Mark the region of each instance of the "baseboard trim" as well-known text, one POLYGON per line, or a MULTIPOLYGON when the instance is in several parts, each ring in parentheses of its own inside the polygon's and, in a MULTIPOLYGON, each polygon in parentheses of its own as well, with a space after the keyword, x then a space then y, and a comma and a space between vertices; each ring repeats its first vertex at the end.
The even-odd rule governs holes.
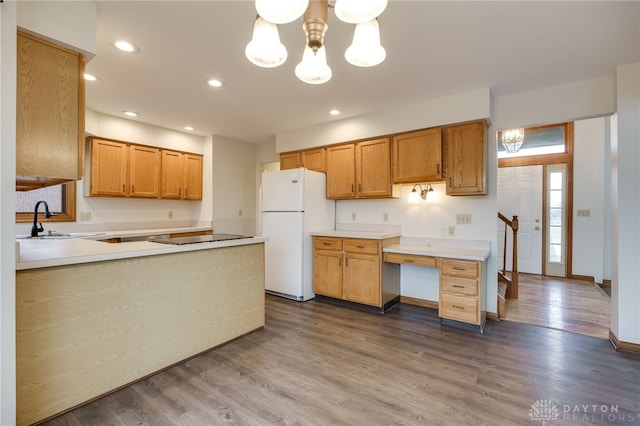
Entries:
POLYGON ((438 302, 404 296, 400 296, 400 303, 419 306, 428 308, 438 310, 439 306, 438 302))
POLYGON ((595 279, 593 276, 579 275, 575 275, 573 274, 568 278, 581 281, 586 281, 592 284, 595 284, 595 279))
POLYGON ((640 344, 633 343, 620 341, 610 329, 609 334, 609 340, 612 345, 616 351, 622 351, 627 352, 640 353, 640 344))
POLYGON ((500 321, 499 314, 491 312, 486 312, 487 319, 494 321, 500 321))

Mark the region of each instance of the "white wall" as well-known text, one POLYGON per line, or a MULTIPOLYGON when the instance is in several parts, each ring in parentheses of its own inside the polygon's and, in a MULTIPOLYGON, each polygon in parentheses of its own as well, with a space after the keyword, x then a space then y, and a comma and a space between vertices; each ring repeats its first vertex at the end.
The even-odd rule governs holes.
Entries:
POLYGON ((16 25, 16 2, 5 2, 0 7, 0 94, 0 165, 0 197, 3 201, 0 205, 0 400, 0 425, 10 425, 15 424, 16 383, 15 378, 15 268, 15 249, 14 240, 15 208, 13 203, 6 200, 15 200, 15 172, 16 148, 14 143, 16 135, 16 25))
POLYGON ((401 106, 347 119, 339 120, 310 128, 287 132, 277 133, 276 138, 276 152, 283 152, 331 144, 411 130, 433 127, 445 124, 486 119, 490 116, 490 91, 488 87, 477 90, 449 96, 401 106))
MULTIPOLYGON (((605 256, 610 257, 610 252, 605 252, 605 160, 605 117, 586 120, 576 121, 574 125, 574 144, 573 197, 574 201, 573 222, 573 275, 593 276, 597 283, 602 283, 603 278, 611 279, 604 275, 605 256), (590 209, 590 217, 576 216, 579 209, 590 209)), ((606 194, 610 193, 607 188, 606 194)))
POLYGON ((97 18, 97 2, 93 1, 19 1, 18 6, 18 26, 23 30, 38 35, 55 43, 82 53, 86 62, 92 59, 97 51, 96 26, 97 18))
POLYGON ((612 250, 613 254, 612 275, 612 331, 620 341, 640 344, 640 268, 640 184, 640 109, 640 63, 617 68, 617 114, 612 119, 611 155, 612 187, 612 250))
POLYGON ((216 232, 249 235, 256 235, 256 214, 257 210, 256 197, 257 190, 256 181, 256 145, 214 135, 213 140, 213 225, 216 232))

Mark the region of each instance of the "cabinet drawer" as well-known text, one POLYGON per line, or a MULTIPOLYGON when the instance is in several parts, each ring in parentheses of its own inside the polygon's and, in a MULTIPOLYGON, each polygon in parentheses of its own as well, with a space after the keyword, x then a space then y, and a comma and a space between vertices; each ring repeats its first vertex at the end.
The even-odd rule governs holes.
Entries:
POLYGON ((342 251, 342 238, 318 237, 314 237, 314 250, 331 250, 342 251))
POLYGON ((427 267, 436 267, 437 265, 436 259, 435 257, 397 253, 384 253, 384 262, 403 264, 408 264, 427 267))
POLYGON ((464 260, 448 259, 441 259, 441 274, 444 275, 457 276, 461 277, 478 278, 479 276, 479 262, 473 261, 464 260))
POLYGON ((480 321, 478 307, 478 299, 474 297, 470 297, 446 294, 440 294, 439 315, 441 317, 479 325, 480 321))
POLYGON ((379 245, 378 240, 364 239, 344 239, 344 250, 347 252, 354 253, 375 254, 379 254, 379 245))
POLYGON ((454 277, 443 275, 441 278, 441 291, 448 293, 455 293, 465 295, 474 296, 478 296, 478 280, 473 279, 454 277))

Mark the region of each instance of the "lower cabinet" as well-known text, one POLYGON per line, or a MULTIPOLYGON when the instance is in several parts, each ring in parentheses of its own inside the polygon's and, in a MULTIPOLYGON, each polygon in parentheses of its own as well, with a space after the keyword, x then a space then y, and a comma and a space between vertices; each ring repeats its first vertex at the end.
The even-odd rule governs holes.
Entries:
POLYGON ((441 318, 454 320, 478 326, 482 329, 486 315, 482 308, 481 292, 482 270, 482 262, 476 261, 441 258, 440 263, 439 314, 441 318))
POLYGON ((399 237, 384 239, 371 239, 324 237, 314 237, 314 271, 313 276, 314 292, 319 295, 362 304, 379 308, 384 312, 399 302, 400 291, 399 278, 399 269, 394 265, 382 263, 382 249, 388 245, 399 243, 399 237))

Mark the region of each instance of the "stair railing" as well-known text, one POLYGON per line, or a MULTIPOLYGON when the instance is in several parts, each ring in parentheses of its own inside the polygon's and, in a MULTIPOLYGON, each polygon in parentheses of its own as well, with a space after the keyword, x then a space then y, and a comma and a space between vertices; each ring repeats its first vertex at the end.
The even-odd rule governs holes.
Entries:
POLYGON ((517 251, 517 235, 519 224, 518 218, 515 214, 511 220, 510 220, 498 211, 498 218, 503 221, 505 225, 504 236, 503 261, 502 270, 498 272, 499 278, 507 283, 507 289, 505 297, 509 299, 518 299, 518 282, 517 251), (511 229, 512 233, 512 269, 510 277, 506 275, 507 243, 507 227, 511 229))

